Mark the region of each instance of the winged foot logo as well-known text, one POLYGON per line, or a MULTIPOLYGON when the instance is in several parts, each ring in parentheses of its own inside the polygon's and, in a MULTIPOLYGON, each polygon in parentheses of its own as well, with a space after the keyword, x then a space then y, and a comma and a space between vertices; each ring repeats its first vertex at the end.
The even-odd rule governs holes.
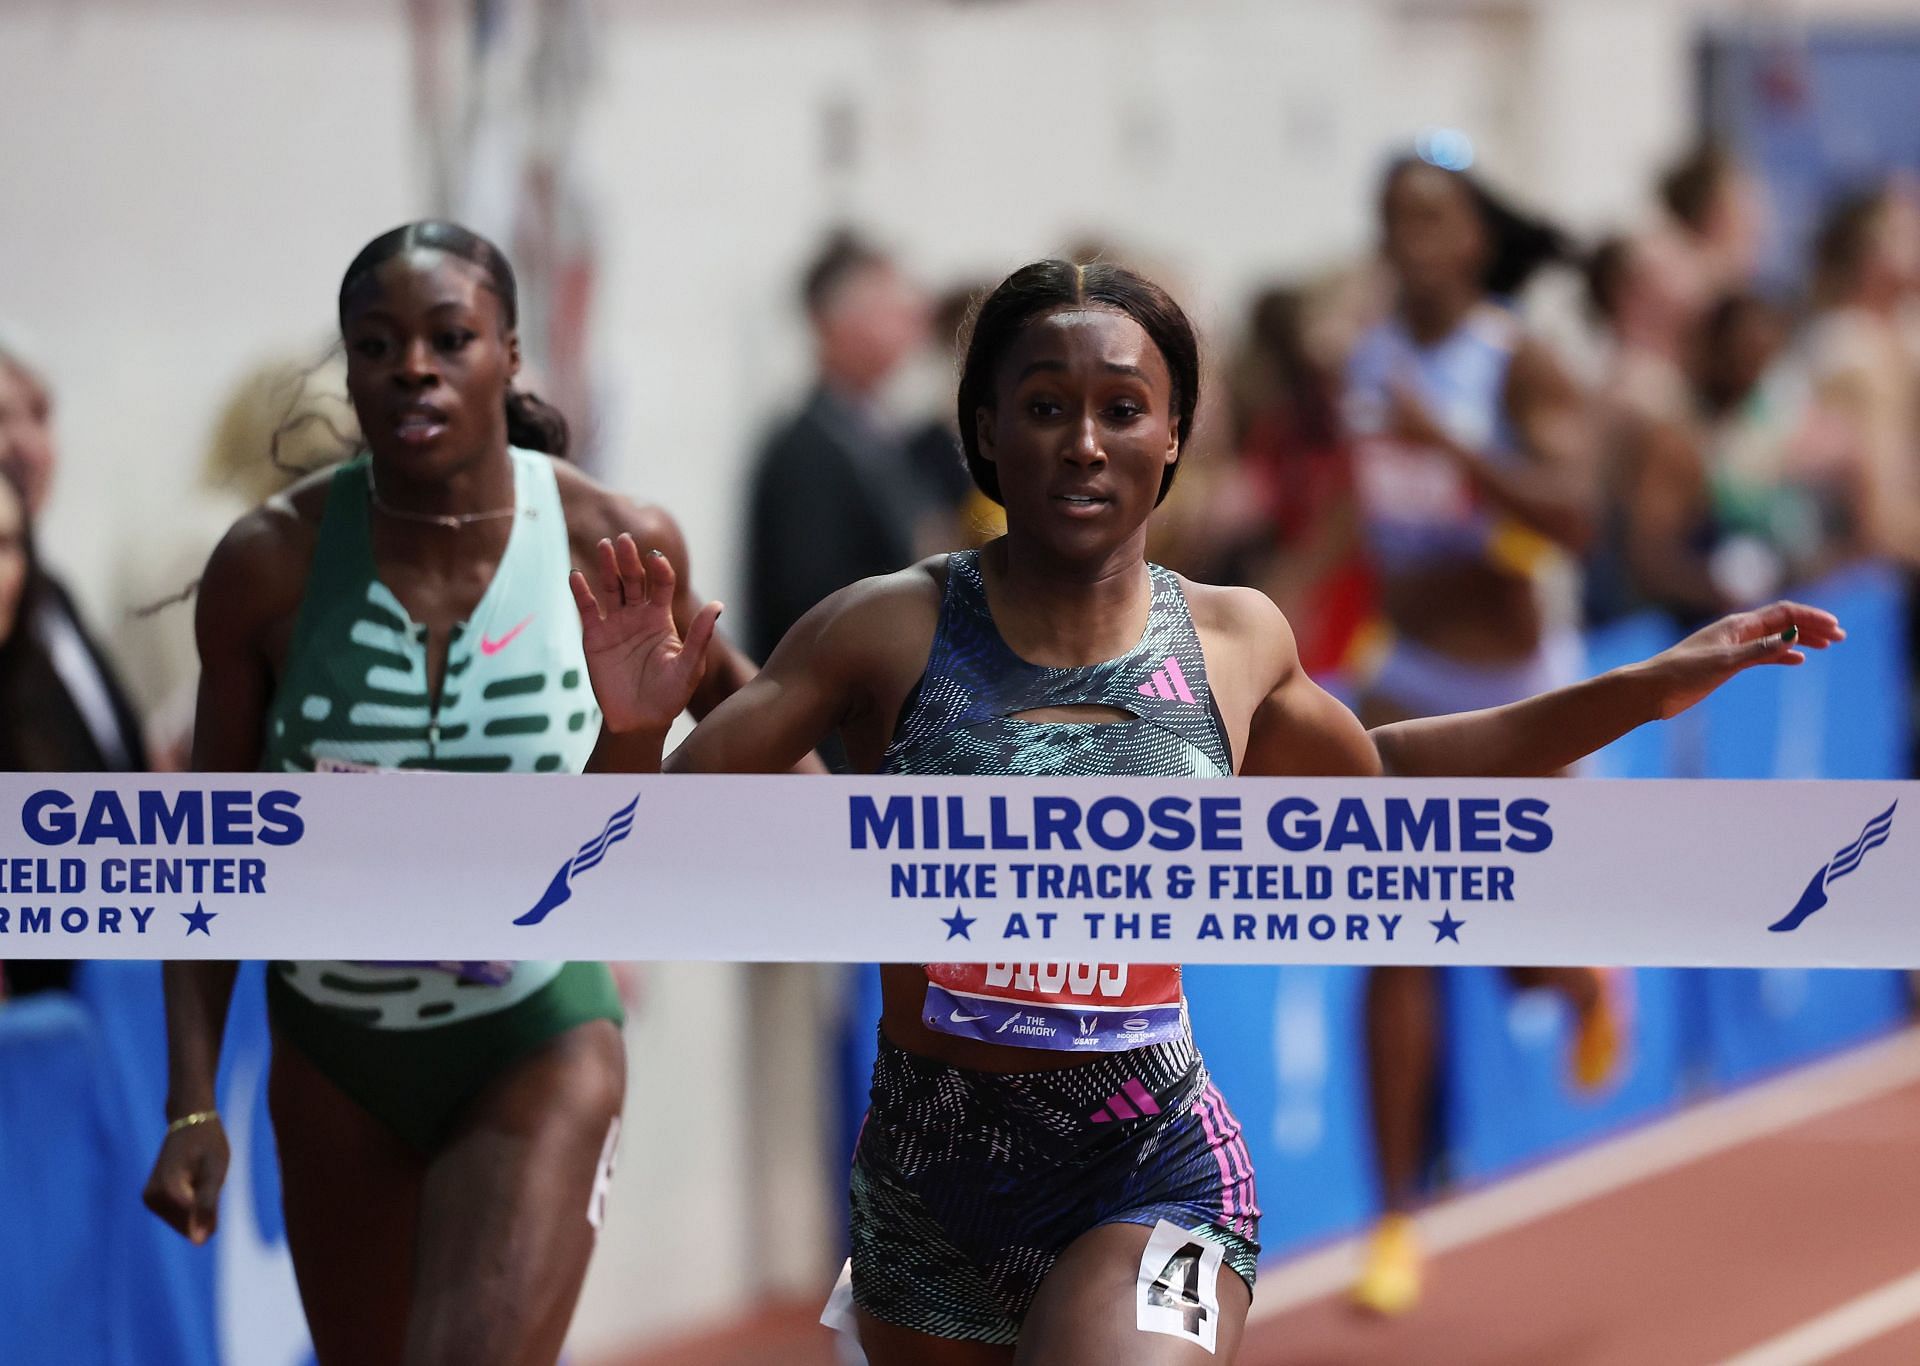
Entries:
POLYGON ((631 830, 639 798, 637 794, 634 799, 614 813, 597 835, 580 846, 577 852, 562 864, 545 891, 533 907, 513 921, 516 926, 538 925, 555 909, 569 900, 572 894, 572 879, 596 866, 604 859, 609 848, 627 837, 631 830))
POLYGON ((1793 931, 1828 903, 1827 888, 1834 882, 1856 869, 1869 851, 1887 842, 1890 836, 1893 816, 1898 800, 1869 821, 1855 840, 1840 850, 1817 871, 1790 912, 1768 928, 1772 932, 1781 933, 1793 931))

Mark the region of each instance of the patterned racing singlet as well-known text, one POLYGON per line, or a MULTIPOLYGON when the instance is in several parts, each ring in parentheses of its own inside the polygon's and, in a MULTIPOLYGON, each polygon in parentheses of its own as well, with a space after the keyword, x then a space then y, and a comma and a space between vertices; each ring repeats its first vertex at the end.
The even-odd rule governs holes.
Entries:
MULTIPOLYGON (((1124 656, 1084 667, 1050 668, 1027 663, 1005 643, 991 617, 977 551, 951 554, 942 607, 926 670, 906 703, 881 771, 896 774, 1120 775, 1193 778, 1230 776, 1232 767, 1225 729, 1210 691, 1202 648, 1176 574, 1151 564, 1152 595, 1148 624, 1139 642, 1124 656), (1131 719, 1093 722, 1025 721, 1017 714, 1040 709, 1092 705, 1125 710, 1131 719)), ((934 1031, 1006 1045, 1084 1052, 1118 1052, 1183 1037, 1187 1029, 1178 965, 1039 963, 950 964, 926 964, 928 985, 922 1019, 934 1031)))
MULTIPOLYGON (((308 581, 280 682, 267 714, 262 769, 271 771, 363 772, 424 769, 476 772, 580 772, 596 743, 601 719, 586 674, 577 614, 567 584, 571 561, 566 524, 551 461, 544 455, 513 449, 516 514, 502 559, 470 618, 453 629, 438 700, 428 690, 427 635, 378 576, 371 541, 368 457, 342 465, 332 477, 308 581)), ((385 1029, 424 1029, 499 1011, 522 1001, 559 976, 560 962, 363 963, 330 961, 274 964, 281 979, 307 999, 358 1024, 385 1029)))

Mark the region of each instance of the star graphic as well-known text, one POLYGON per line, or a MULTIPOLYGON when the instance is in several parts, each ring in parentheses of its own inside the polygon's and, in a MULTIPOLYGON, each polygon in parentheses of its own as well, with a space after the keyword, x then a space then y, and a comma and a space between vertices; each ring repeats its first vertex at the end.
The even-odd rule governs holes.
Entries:
POLYGON ((1459 943, 1458 931, 1466 922, 1452 917, 1449 909, 1444 907, 1442 919, 1428 921, 1436 930, 1435 944, 1445 941, 1459 943))
POLYGON ((959 938, 971 940, 969 930, 972 923, 976 923, 977 917, 967 917, 961 907, 956 907, 954 916, 942 918, 942 923, 948 926, 948 940, 959 938))
POLYGON ((197 902, 194 912, 180 912, 188 924, 187 935, 198 932, 210 936, 209 922, 218 914, 204 911, 202 903, 197 902))

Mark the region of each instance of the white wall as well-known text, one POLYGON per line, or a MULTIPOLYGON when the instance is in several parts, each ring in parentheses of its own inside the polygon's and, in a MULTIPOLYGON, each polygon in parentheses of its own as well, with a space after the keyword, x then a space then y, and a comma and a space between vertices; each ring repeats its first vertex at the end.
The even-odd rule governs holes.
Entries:
MULTIPOLYGON (((1586 229, 1636 212, 1649 170, 1682 141, 1691 119, 1690 46, 1697 14, 1736 8, 1674 0, 1533 0, 1462 5, 1379 0, 1043 0, 978 7, 781 0, 609 0, 599 91, 584 154, 597 180, 605 253, 598 342, 611 408, 612 479, 673 509, 687 530, 704 592, 738 598, 737 505, 754 434, 803 382, 807 360, 793 304, 794 273, 827 225, 848 217, 875 231, 931 282, 998 273, 1092 231, 1164 266, 1219 350, 1231 340, 1240 295, 1258 281, 1365 249, 1373 179, 1385 154, 1423 124, 1458 124, 1477 137, 1494 177, 1586 229), (826 164, 830 109, 854 132, 848 157, 826 164)), ((359 0, 15 0, 0 4, 0 324, 25 329, 58 387, 66 460, 45 536, 98 616, 164 591, 116 553, 165 523, 191 482, 217 399, 254 357, 325 332, 340 269, 363 240, 424 207, 413 137, 403 6, 359 0)), ((758 1256, 769 1220, 740 1175, 755 1127, 781 1118, 751 1095, 745 973, 721 965, 654 968, 650 1004, 635 1027, 626 1154, 606 1237, 575 1336, 591 1352, 737 1309, 758 1289, 831 1273, 791 1250, 758 1256)), ((1863 0, 1846 11, 1914 13, 1912 0, 1863 0)))

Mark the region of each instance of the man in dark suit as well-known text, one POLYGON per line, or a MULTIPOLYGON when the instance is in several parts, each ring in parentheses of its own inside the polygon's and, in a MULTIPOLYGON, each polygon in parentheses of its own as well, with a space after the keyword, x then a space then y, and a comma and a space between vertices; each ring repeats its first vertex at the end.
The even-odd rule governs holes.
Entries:
POLYGON ((914 559, 916 526, 930 509, 907 433, 888 420, 875 401, 885 382, 927 339, 927 304, 884 252, 844 231, 831 238, 805 274, 802 294, 816 349, 817 383, 798 412, 777 427, 764 446, 753 477, 748 523, 748 622, 753 652, 763 661, 794 622, 819 601, 860 578, 899 570, 914 559))

